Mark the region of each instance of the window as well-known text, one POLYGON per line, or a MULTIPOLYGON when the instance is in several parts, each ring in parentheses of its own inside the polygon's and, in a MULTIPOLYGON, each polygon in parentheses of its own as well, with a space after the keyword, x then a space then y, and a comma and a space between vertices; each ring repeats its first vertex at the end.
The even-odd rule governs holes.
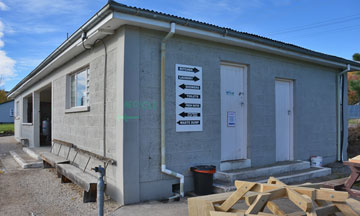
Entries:
POLYGON ((31 93, 30 95, 23 98, 23 123, 32 123, 33 117, 33 98, 31 93))
POLYGON ((14 108, 10 108, 10 117, 14 117, 14 108))
POLYGON ((69 76, 70 80, 70 107, 68 108, 77 107, 83 107, 88 105, 88 69, 86 69, 79 72, 72 74, 69 76))
POLYGON ((16 112, 16 116, 17 118, 20 114, 19 113, 19 101, 16 101, 16 108, 15 106, 16 112))

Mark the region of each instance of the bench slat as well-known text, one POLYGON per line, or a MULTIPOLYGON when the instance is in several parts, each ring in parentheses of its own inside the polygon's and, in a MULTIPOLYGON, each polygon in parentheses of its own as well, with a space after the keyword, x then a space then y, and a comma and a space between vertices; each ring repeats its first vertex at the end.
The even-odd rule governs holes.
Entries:
POLYGON ((97 184, 97 177, 94 176, 88 173, 84 172, 80 169, 72 165, 68 164, 57 164, 56 168, 58 173, 59 173, 69 179, 74 183, 78 185, 88 192, 90 189, 92 184, 95 185, 97 184))
POLYGON ((45 161, 53 167, 56 167, 57 164, 70 163, 70 160, 68 160, 60 156, 58 156, 52 153, 48 152, 43 152, 40 154, 40 158, 45 161))

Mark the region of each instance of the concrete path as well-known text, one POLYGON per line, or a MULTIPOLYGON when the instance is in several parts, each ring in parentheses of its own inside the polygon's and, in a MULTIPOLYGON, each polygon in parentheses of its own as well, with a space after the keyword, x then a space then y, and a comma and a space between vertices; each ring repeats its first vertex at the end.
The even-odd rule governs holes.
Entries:
POLYGON ((187 203, 186 200, 180 200, 182 201, 177 201, 165 203, 154 201, 139 204, 123 206, 110 215, 115 216, 124 216, 122 215, 131 216, 142 216, 146 215, 167 216, 184 216, 188 215, 187 203))

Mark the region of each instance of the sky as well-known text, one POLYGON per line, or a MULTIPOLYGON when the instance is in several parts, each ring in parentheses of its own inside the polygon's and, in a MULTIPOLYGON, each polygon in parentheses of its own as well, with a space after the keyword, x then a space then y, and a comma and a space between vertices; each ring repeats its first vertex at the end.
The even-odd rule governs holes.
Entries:
MULTIPOLYGON (((351 60, 353 54, 360 51, 360 0, 354 0, 180 0, 117 0, 119 3, 154 10, 213 24, 267 37, 324 53, 341 57, 351 60)), ((108 0, 0 0, 0 89, 10 90, 38 65, 70 35, 106 4, 108 0)))

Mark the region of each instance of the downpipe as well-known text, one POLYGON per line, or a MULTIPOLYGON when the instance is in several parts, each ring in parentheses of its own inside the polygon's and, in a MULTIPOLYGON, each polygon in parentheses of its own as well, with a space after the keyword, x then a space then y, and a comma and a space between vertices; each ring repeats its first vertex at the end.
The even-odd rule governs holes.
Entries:
POLYGON ((180 194, 169 198, 170 199, 174 199, 179 197, 184 197, 184 175, 177 173, 166 168, 166 152, 165 131, 165 71, 166 43, 175 33, 175 23, 171 23, 171 27, 169 32, 163 39, 161 43, 161 172, 171 176, 173 176, 180 179, 180 194))
POLYGON ((342 150, 343 144, 343 139, 342 132, 344 129, 343 120, 342 116, 344 112, 343 107, 344 109, 344 104, 341 104, 342 96, 343 98, 344 85, 341 84, 341 76, 351 71, 350 65, 348 64, 346 69, 343 71, 337 74, 336 78, 337 88, 337 98, 336 102, 337 108, 337 161, 343 162, 343 148, 342 150))
POLYGON ((104 214, 104 182, 103 178, 105 175, 105 169, 100 165, 97 167, 91 169, 98 173, 97 193, 98 213, 98 216, 103 216, 104 214))

